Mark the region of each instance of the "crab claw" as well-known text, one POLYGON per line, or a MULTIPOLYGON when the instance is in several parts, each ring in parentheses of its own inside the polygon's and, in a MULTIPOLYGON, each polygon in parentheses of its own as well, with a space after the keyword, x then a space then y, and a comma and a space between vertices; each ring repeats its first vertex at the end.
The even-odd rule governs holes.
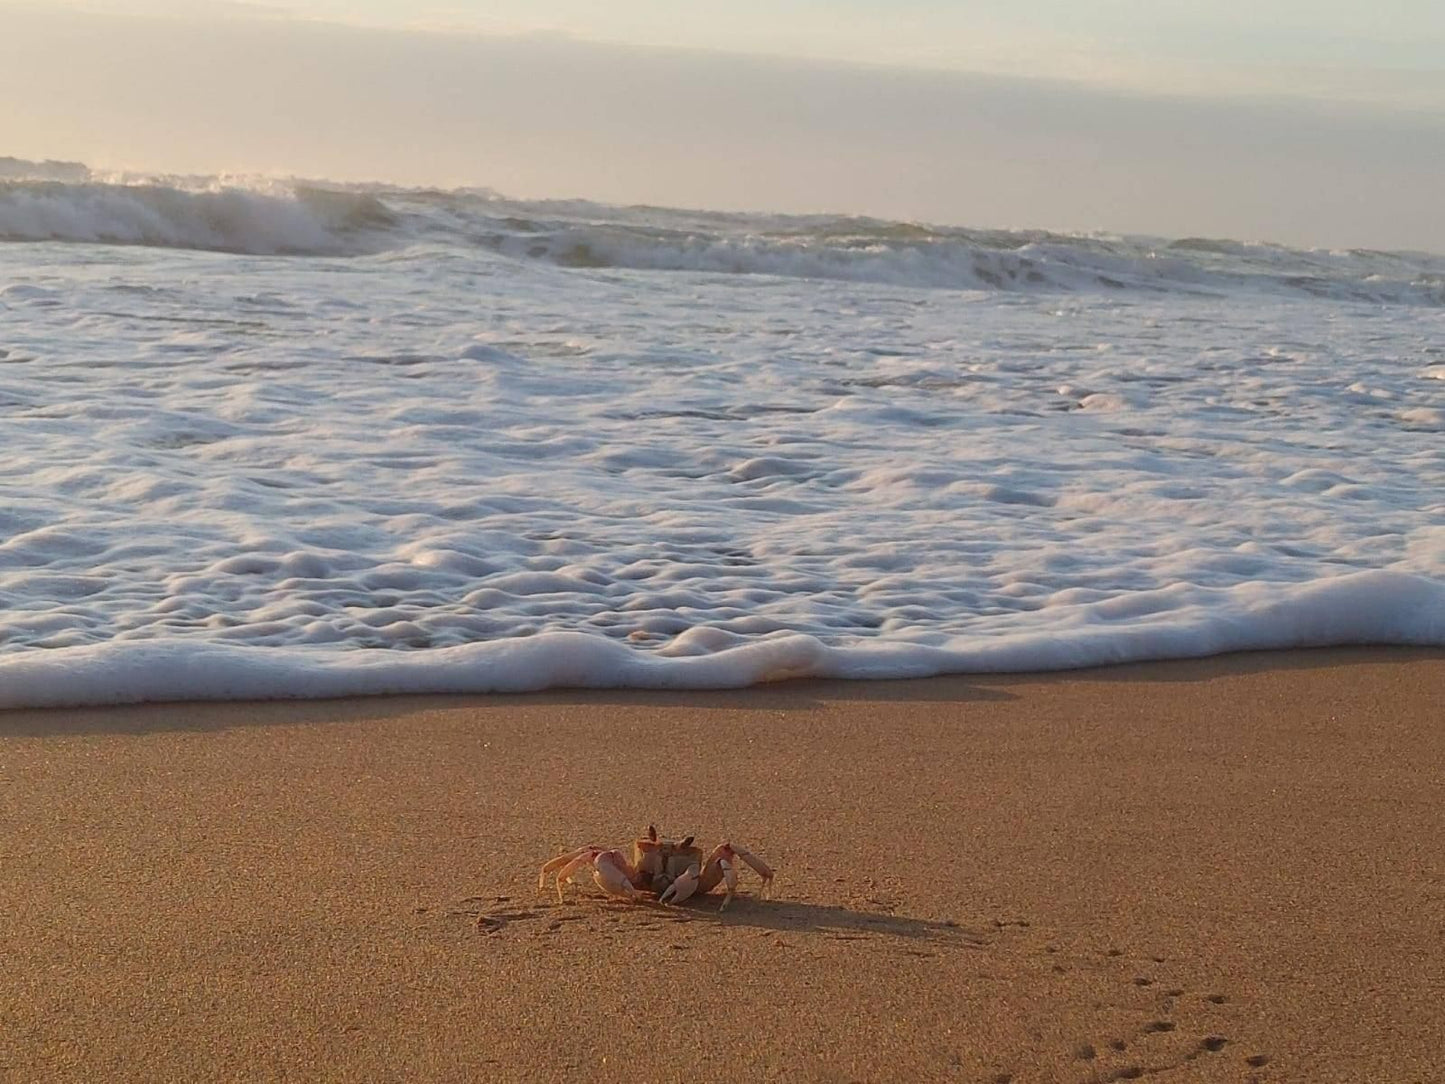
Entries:
POLYGON ((636 901, 640 896, 632 882, 633 871, 622 852, 589 846, 554 858, 543 867, 538 886, 544 888, 548 873, 556 871, 556 888, 559 904, 565 900, 563 888, 576 875, 590 865, 593 869, 594 882, 608 895, 636 901))
POLYGON ((699 864, 693 863, 669 885, 660 897, 660 902, 664 904, 681 904, 691 897, 697 888, 700 874, 699 864))
POLYGON ((641 895, 632 884, 624 856, 618 851, 603 851, 593 859, 595 883, 608 895, 619 897, 634 901, 641 895))

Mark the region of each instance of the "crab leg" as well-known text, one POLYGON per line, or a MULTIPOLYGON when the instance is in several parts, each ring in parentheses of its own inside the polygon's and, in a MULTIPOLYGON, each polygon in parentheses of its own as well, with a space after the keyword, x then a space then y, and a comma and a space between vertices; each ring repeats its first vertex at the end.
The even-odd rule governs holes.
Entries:
POLYGON ((622 853, 616 850, 605 850, 592 845, 556 857, 543 866, 539 879, 539 888, 545 888, 547 875, 556 870, 556 887, 559 903, 564 901, 564 887, 576 874, 589 865, 594 868, 594 881, 606 894, 636 901, 641 895, 634 886, 635 871, 622 853))
POLYGON ((564 902, 563 886, 568 883, 573 875, 586 866, 593 865, 596 859, 600 857, 601 852, 594 848, 586 848, 570 857, 572 859, 562 866, 556 877, 556 887, 559 903, 564 902))
POLYGON ((568 865, 583 854, 598 853, 601 849, 594 846, 584 846, 551 859, 541 867, 538 886, 539 890, 546 887, 547 878, 549 874, 560 868, 568 865))
POLYGON ((732 862, 725 858, 718 858, 725 886, 725 893, 724 898, 719 908, 719 914, 725 909, 735 894, 737 886, 737 874, 732 862))
POLYGON ((725 909, 736 891, 737 881, 735 860, 740 858, 762 877, 764 882, 761 895, 765 896, 775 873, 770 867, 746 848, 725 842, 714 848, 703 865, 698 887, 700 892, 707 892, 722 882, 726 887, 726 894, 721 909, 725 909))
POLYGON ((736 845, 731 845, 731 851, 748 864, 764 881, 760 893, 762 897, 766 898, 775 874, 773 870, 764 862, 744 847, 736 845))

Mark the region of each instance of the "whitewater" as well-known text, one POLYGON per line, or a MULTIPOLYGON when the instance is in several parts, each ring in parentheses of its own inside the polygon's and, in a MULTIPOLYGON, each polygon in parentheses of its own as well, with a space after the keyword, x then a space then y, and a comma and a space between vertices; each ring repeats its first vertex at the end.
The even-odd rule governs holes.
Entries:
POLYGON ((1425 253, 1291 249, 1267 243, 955 228, 830 215, 737 214, 506 198, 495 193, 269 180, 98 174, 75 164, 0 161, 0 707, 592 687, 725 688, 800 676, 871 678, 1075 667, 1253 649, 1350 644, 1445 645, 1445 257, 1425 253))

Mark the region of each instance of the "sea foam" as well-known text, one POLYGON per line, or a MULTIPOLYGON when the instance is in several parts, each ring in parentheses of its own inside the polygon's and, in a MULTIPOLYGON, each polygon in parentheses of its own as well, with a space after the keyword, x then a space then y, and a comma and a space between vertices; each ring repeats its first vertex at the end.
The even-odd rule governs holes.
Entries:
POLYGON ((1081 666, 1259 648, 1356 643, 1445 645, 1444 307, 1431 300, 1440 259, 1417 254, 1301 252, 1239 242, 1150 240, 963 230, 820 216, 803 219, 511 201, 486 193, 90 176, 0 181, 0 218, 41 197, 72 238, 0 244, 0 480, 0 703, 11 706, 196 698, 538 689, 559 686, 732 687, 793 676, 886 677, 1081 666), (152 234, 95 226, 131 214, 152 234))
POLYGON ((1067 669, 1150 660, 1200 657, 1231 651, 1351 645, 1445 645, 1445 585, 1417 577, 1377 572, 1352 574, 1286 591, 1251 584, 1220 592, 1174 592, 1165 600, 1133 599, 1131 605, 1150 614, 1147 624, 1120 627, 1119 615, 1097 605, 1066 616, 1058 632, 966 638, 937 647, 901 643, 831 646, 810 635, 779 634, 700 655, 644 654, 600 637, 561 632, 410 653, 274 648, 183 642, 112 643, 0 660, 0 708, 93 705, 140 702, 300 698, 411 694, 517 693, 557 688, 729 689, 794 678, 866 679, 1067 669))

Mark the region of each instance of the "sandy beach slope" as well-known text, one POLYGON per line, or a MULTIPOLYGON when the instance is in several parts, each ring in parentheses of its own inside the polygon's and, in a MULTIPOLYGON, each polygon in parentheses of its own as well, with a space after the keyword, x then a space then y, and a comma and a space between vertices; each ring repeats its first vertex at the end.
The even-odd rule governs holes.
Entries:
POLYGON ((1445 652, 1341 650, 1246 656, 1065 674, 878 683, 802 683, 715 694, 555 693, 526 697, 167 706, 13 713, 0 717, 1 1080, 478 1080, 1095 1081, 1428 1082, 1445 1080, 1445 652), (567 845, 626 841, 651 820, 668 833, 743 841, 779 869, 774 898, 672 910, 609 904, 580 884, 562 905, 535 887, 538 864, 567 845))

